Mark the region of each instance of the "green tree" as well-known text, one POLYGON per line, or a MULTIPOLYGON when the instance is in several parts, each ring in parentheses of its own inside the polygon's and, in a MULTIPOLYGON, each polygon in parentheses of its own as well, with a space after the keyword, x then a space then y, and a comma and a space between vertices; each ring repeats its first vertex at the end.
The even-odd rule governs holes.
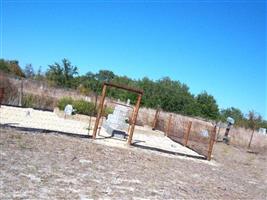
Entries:
POLYGON ((23 71, 19 65, 19 62, 16 60, 10 60, 10 61, 8 60, 0 59, 0 70, 6 73, 12 74, 16 76, 23 77, 25 77, 25 73, 24 75, 23 71))
POLYGON ((54 64, 50 65, 49 64, 49 68, 46 73, 46 76, 49 81, 58 86, 71 87, 72 87, 72 82, 74 78, 74 76, 78 74, 78 70, 76 66, 71 65, 71 62, 68 60, 64 58, 61 65, 59 63, 55 62, 54 64))
POLYGON ((104 82, 110 82, 113 78, 114 80, 115 75, 112 71, 106 70, 100 70, 97 74, 96 73, 94 78, 101 83, 104 82))
MULTIPOLYGON (((107 93, 108 96, 111 97, 125 101, 128 99, 130 99, 132 103, 135 103, 136 98, 136 94, 123 90, 115 88, 110 88, 107 93)), ((112 82, 116 84, 121 85, 132 87, 136 87, 135 82, 133 80, 126 76, 115 76, 112 80, 112 82)))
POLYGON ((249 149, 251 146, 252 141, 255 129, 259 128, 259 125, 262 120, 262 117, 255 112, 253 111, 249 111, 247 118, 247 127, 251 129, 252 131, 250 139, 248 146, 249 149))
POLYGON ((94 108, 96 111, 98 97, 101 92, 102 87, 101 86, 101 82, 98 80, 97 75, 91 72, 87 72, 85 76, 81 76, 80 79, 80 83, 84 88, 88 88, 90 90, 87 90, 88 94, 91 90, 92 91, 95 97, 95 101, 94 108))
POLYGON ((196 101, 200 111, 200 115, 205 118, 216 120, 217 119, 219 115, 219 111, 218 106, 216 102, 216 101, 213 96, 208 94, 207 92, 203 92, 203 93, 197 95, 196 97, 196 101))
POLYGON ((155 92, 160 96, 156 97, 159 98, 160 107, 164 110, 172 112, 181 113, 179 114, 193 115, 191 106, 194 105, 194 98, 192 94, 190 94, 188 85, 182 84, 178 81, 174 81, 172 80, 168 77, 164 77, 156 82, 157 86, 156 88, 157 88, 155 92))
POLYGON ((1 71, 6 73, 10 73, 9 65, 8 62, 3 59, 0 59, 0 69, 1 71))
POLYGON ((249 111, 249 113, 247 115, 247 128, 249 128, 253 130, 259 128, 259 126, 262 121, 262 117, 254 111, 249 111))
POLYGON ((229 117, 230 117, 234 119, 235 121, 235 126, 242 126, 244 125, 244 121, 245 119, 243 114, 240 109, 232 107, 231 108, 223 109, 221 110, 220 115, 220 119, 225 122, 226 122, 228 116, 229 117))
POLYGON ((21 77, 25 77, 25 73, 24 75, 23 71, 19 65, 19 61, 15 60, 11 60, 10 62, 9 60, 9 64, 10 72, 15 75, 21 77))

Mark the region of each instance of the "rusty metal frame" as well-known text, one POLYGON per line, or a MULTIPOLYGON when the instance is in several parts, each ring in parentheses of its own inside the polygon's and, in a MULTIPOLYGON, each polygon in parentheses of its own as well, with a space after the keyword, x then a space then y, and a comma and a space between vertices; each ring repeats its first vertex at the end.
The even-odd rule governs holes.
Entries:
POLYGON ((132 114, 131 119, 131 124, 128 131, 128 139, 127 143, 130 145, 131 145, 133 134, 137 118, 143 93, 143 91, 138 89, 120 85, 117 84, 104 82, 103 85, 101 98, 96 119, 95 124, 93 131, 93 139, 96 139, 96 136, 98 128, 104 105, 105 97, 106 97, 107 87, 112 87, 124 90, 138 94, 137 99, 137 101, 132 114))

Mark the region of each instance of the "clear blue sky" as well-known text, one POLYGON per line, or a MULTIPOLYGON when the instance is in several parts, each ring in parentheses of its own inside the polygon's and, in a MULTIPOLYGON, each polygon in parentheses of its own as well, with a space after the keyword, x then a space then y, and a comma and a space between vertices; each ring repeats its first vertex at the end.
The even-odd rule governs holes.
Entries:
POLYGON ((0 0, 2 4, 1 13, 2 18, 1 31, 1 57, 7 59, 18 59, 22 67, 29 62, 37 69, 41 66, 44 71, 48 65, 67 57, 78 68, 81 75, 89 71, 95 72, 101 69, 108 69, 119 75, 125 75, 137 79, 146 76, 154 80, 165 76, 169 76, 188 85, 192 94, 197 94, 205 90, 216 98, 219 108, 238 107, 245 113, 252 109, 263 115, 267 120, 266 45, 266 2, 262 1, 209 2, 179 1, 169 3, 157 2, 144 3, 143 1, 136 3, 111 2, 69 1, 0 0))

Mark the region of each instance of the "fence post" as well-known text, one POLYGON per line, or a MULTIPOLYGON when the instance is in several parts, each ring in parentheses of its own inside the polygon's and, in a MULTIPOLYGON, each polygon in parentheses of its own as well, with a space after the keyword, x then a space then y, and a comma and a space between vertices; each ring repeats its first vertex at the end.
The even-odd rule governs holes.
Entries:
POLYGON ((248 146, 249 149, 251 145, 251 144, 254 134, 254 127, 250 138, 250 140, 248 146))
POLYGON ((189 122, 186 133, 185 132, 184 139, 184 146, 187 146, 188 141, 191 128, 192 124, 192 121, 189 121, 189 122))
POLYGON ((215 125, 212 131, 211 136, 209 142, 208 152, 207 159, 209 162, 211 160, 211 156, 213 148, 214 143, 215 141, 216 133, 216 129, 217 129, 216 125, 215 125))
POLYGON ((97 117, 95 123, 93 131, 93 139, 96 139, 97 130, 98 130, 99 123, 101 116, 104 104, 104 101, 105 99, 107 86, 104 84, 103 86, 101 100, 99 106, 97 117))
MULTIPOLYGON (((100 125, 98 131, 98 135, 100 135, 101 128, 103 123, 103 117, 104 119, 103 113, 103 109, 102 111, 100 121, 100 125)), ((104 113, 107 107, 107 104, 105 104, 104 107, 104 113)))
POLYGON ((172 117, 172 113, 171 115, 170 113, 167 126, 165 133, 166 136, 168 136, 170 131, 171 121, 172 117))
POLYGON ((129 123, 128 121, 129 125, 128 128, 127 133, 129 133, 132 123, 132 121, 136 108, 137 107, 134 107, 130 118, 129 119, 129 123))
POLYGON ((22 106, 23 90, 23 79, 21 79, 21 83, 19 95, 19 106, 22 106))
POLYGON ((155 130, 156 128, 156 126, 158 118, 159 113, 159 109, 157 109, 155 115, 152 126, 152 130, 155 130))
POLYGON ((131 145, 133 135, 134 129, 136 122, 138 114, 138 112, 139 110, 142 97, 141 93, 140 95, 139 93, 138 97, 135 107, 134 112, 133 110, 132 123, 130 126, 130 128, 128 134, 128 145, 131 145))

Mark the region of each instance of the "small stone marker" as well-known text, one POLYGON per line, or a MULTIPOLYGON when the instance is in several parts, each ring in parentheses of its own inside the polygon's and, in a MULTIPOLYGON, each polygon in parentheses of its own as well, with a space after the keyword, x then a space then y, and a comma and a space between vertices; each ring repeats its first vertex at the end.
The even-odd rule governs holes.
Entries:
POLYGON ((73 111, 73 106, 69 104, 67 105, 66 106, 64 110, 65 115, 72 115, 73 111))
POLYGON ((129 106, 130 106, 130 99, 127 99, 127 101, 126 105, 129 106))

